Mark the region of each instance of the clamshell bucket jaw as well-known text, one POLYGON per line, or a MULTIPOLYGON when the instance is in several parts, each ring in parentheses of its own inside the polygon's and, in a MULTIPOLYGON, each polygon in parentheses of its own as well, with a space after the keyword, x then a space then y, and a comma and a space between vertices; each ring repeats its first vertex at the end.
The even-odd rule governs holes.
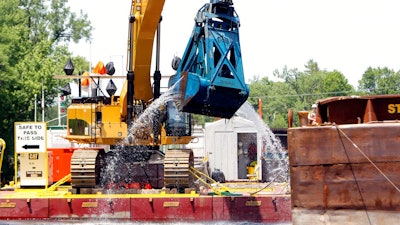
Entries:
POLYGON ((186 72, 182 72, 179 80, 178 80, 174 90, 178 93, 182 104, 181 109, 185 112, 210 116, 225 118, 231 118, 235 113, 247 99, 249 94, 249 89, 247 85, 245 85, 245 89, 232 88, 232 86, 225 86, 213 85, 207 80, 195 74, 186 72))
POLYGON ((182 101, 182 111, 197 114, 225 118, 231 118, 235 113, 247 99, 249 94, 249 87, 244 81, 244 77, 239 36, 240 21, 231 1, 212 1, 208 4, 206 4, 199 10, 195 19, 195 25, 193 31, 182 58, 179 63, 176 74, 170 78, 169 87, 176 85, 182 101))

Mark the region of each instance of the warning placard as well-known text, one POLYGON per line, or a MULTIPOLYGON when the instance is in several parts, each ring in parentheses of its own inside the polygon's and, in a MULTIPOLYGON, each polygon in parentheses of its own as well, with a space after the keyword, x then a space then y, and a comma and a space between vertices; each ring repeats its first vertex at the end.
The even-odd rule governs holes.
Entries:
POLYGON ((47 128, 46 123, 36 122, 15 122, 15 149, 16 153, 37 152, 46 152, 47 145, 46 132, 47 128))

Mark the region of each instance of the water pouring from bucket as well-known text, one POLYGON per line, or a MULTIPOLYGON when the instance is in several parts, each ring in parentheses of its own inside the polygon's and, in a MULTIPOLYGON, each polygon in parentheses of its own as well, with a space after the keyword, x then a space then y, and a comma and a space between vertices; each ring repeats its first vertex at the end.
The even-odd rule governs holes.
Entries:
POLYGON ((246 119, 253 121, 256 125, 257 131, 261 135, 263 143, 263 153, 262 158, 266 166, 266 171, 267 180, 275 182, 289 182, 289 164, 286 151, 284 151, 282 145, 280 141, 264 121, 260 118, 258 114, 253 107, 249 102, 245 102, 240 108, 237 112, 237 115, 246 119))

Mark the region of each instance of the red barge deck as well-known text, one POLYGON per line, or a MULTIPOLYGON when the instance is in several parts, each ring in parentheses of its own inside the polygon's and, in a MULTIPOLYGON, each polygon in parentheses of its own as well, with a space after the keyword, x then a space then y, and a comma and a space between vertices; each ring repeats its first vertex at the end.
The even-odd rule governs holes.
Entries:
POLYGON ((58 191, 30 190, 0 191, 0 220, 35 219, 119 219, 135 221, 157 222, 190 221, 198 222, 203 221, 238 221, 272 223, 291 222, 291 204, 290 195, 281 192, 285 189, 286 184, 275 184, 267 188, 258 189, 265 184, 246 182, 238 189, 230 188, 236 192, 241 191, 241 196, 228 196, 201 194, 193 192, 185 194, 174 194, 163 191, 156 193, 152 190, 145 190, 138 194, 120 194, 116 193, 108 194, 101 193, 91 194, 73 194, 66 189, 60 187, 58 191), (255 194, 251 194, 254 190, 259 192, 255 194))

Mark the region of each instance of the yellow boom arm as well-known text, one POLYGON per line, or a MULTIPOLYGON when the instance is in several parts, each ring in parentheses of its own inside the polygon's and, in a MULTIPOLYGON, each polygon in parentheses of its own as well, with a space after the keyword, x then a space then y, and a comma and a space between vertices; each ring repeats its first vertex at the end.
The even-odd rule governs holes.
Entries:
MULTIPOLYGON (((133 0, 131 7, 131 14, 134 18, 134 24, 133 29, 129 29, 130 32, 128 42, 128 66, 134 73, 134 99, 149 101, 153 96, 153 92, 151 87, 150 74, 150 68, 152 57, 153 45, 155 33, 158 25, 165 0, 133 0)), ((127 113, 127 89, 128 81, 125 81, 120 96, 122 105, 121 106, 121 116, 125 117, 127 113)))

